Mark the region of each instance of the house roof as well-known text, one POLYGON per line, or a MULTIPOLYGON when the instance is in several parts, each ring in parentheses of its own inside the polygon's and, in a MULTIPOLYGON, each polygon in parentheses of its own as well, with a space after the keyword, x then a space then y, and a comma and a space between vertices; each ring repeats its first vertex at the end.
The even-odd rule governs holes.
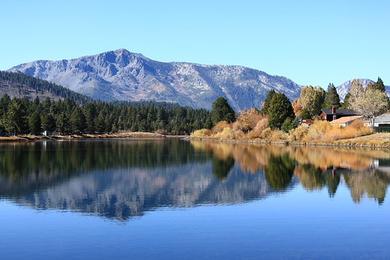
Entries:
MULTIPOLYGON (((336 113, 334 114, 339 115, 358 115, 358 113, 352 110, 348 109, 336 109, 336 113)), ((322 109, 322 112, 326 114, 332 115, 333 113, 332 114, 332 109, 322 109)))
POLYGON ((387 113, 380 115, 377 117, 375 119, 376 122, 386 122, 390 121, 390 113, 387 113))
POLYGON ((358 119, 362 119, 364 117, 360 116, 345 116, 347 117, 342 117, 338 119, 332 121, 331 123, 336 124, 343 124, 348 123, 354 121, 358 119))

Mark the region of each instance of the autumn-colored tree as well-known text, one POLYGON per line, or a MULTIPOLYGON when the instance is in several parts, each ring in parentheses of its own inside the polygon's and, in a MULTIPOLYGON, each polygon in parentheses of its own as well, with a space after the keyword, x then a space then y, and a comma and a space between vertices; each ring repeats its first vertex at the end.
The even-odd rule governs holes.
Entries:
POLYGON ((373 123, 374 117, 379 115, 388 110, 388 99, 387 94, 378 89, 372 88, 364 88, 362 84, 357 80, 353 80, 350 91, 350 96, 348 101, 349 103, 349 108, 361 114, 365 117, 371 120, 371 123, 373 123))
POLYGON ((297 100, 293 101, 292 105, 295 116, 299 117, 301 113, 303 108, 298 98, 297 100))
POLYGON ((301 89, 301 93, 299 98, 299 102, 301 105, 303 109, 302 108, 302 113, 304 112, 307 116, 305 117, 309 117, 311 118, 316 116, 320 113, 322 105, 323 105, 325 97, 325 91, 320 87, 306 86, 301 89))

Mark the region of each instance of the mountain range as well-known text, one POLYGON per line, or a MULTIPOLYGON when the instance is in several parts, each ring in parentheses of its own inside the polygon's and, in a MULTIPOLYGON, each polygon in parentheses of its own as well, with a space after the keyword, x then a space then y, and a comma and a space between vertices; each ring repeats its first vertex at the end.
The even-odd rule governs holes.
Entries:
POLYGON ((220 96, 225 97, 236 111, 242 110, 253 107, 259 107, 265 98, 267 92, 273 89, 287 95, 291 100, 297 98, 300 92, 300 86, 287 78, 279 76, 273 76, 261 71, 241 66, 208 65, 180 62, 161 62, 150 59, 140 54, 130 52, 124 49, 120 49, 91 56, 87 56, 75 59, 54 61, 41 60, 19 65, 9 69, 14 72, 18 71, 30 76, 50 81, 95 99, 109 101, 132 101, 151 100, 167 102, 175 102, 185 106, 210 109, 213 101, 220 96))
MULTIPOLYGON (((132 53, 125 49, 119 49, 90 56, 86 56, 74 59, 53 61, 47 60, 40 60, 18 65, 8 70, 12 72, 20 72, 29 76, 49 81, 62 86, 70 90, 97 100, 110 101, 148 101, 173 102, 185 106, 210 109, 213 102, 216 98, 222 96, 226 98, 235 110, 239 111, 254 107, 259 107, 263 102, 269 90, 274 90, 284 93, 291 101, 299 97, 301 86, 291 80, 281 76, 273 76, 258 70, 236 65, 205 65, 183 62, 162 62, 153 60, 137 53, 132 53)), ((336 87, 342 101, 350 89, 352 79, 336 87)), ((373 81, 368 79, 359 79, 365 87, 373 81)), ((390 87, 386 86, 387 92, 390 93, 390 87)))
MULTIPOLYGON (((349 90, 351 87, 353 80, 349 80, 338 86, 336 88, 341 100, 343 101, 346 95, 348 94, 349 90)), ((375 83, 373 80, 367 79, 357 79, 365 88, 370 84, 375 83)), ((385 86, 387 94, 390 95, 390 86, 385 86)))

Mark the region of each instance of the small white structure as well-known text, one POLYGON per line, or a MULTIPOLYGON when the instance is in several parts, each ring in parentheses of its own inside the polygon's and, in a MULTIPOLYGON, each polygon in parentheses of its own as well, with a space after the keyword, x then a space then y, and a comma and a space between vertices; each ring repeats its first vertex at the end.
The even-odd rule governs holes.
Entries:
POLYGON ((390 127, 390 113, 386 113, 384 114, 383 114, 379 116, 374 119, 374 127, 390 127))

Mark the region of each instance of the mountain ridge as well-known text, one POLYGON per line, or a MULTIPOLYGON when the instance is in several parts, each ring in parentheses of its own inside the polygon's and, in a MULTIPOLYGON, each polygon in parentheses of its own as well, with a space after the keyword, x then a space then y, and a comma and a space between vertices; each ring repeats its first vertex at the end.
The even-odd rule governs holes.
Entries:
POLYGON ((220 96, 225 96, 237 112, 252 107, 258 107, 263 101, 268 91, 272 89, 284 93, 292 100, 299 96, 300 86, 286 77, 269 75, 265 72, 239 65, 208 65, 186 62, 162 62, 153 60, 139 53, 132 53, 123 48, 94 55, 83 56, 79 58, 56 60, 57 61, 41 60, 21 64, 11 68, 10 71, 19 71, 27 75, 50 81, 68 88, 74 91, 99 100, 111 101, 115 100, 124 101, 135 101, 148 100, 168 102, 176 102, 182 105, 210 109, 213 101, 220 96))
POLYGON ((10 96, 12 98, 27 98, 31 100, 37 97, 41 99, 49 98, 55 100, 65 99, 69 99, 74 101, 78 103, 83 103, 91 100, 90 98, 53 83, 26 75, 22 73, 14 72, 0 71, 0 92, 1 96, 6 95, 10 96))
MULTIPOLYGON (((354 79, 346 81, 343 83, 337 86, 336 89, 339 95, 341 101, 343 101, 348 93, 354 80, 358 80, 363 86, 365 89, 369 84, 376 83, 373 80, 364 78, 356 78, 358 79, 354 79)), ((385 86, 386 92, 389 97, 390 95, 390 86, 385 86)))

